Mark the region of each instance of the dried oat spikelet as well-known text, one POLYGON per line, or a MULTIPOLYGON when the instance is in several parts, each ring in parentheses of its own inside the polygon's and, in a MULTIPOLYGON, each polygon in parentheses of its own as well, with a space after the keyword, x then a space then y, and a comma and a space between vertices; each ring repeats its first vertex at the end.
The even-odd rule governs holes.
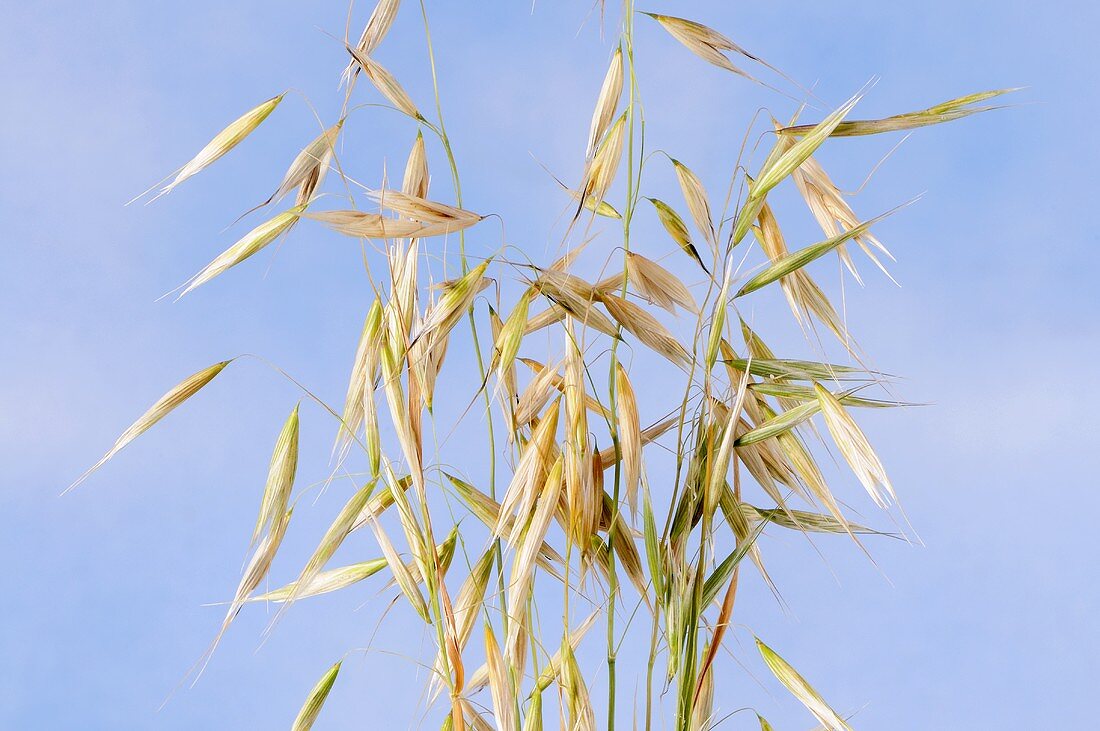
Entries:
MULTIPOLYGON (((834 137, 845 137, 869 135, 906 130, 957 120, 975 114, 1001 108, 1001 106, 971 106, 979 102, 1019 90, 1016 87, 977 93, 950 100, 921 111, 901 114, 876 120, 856 120, 843 122, 836 126, 830 134, 834 137)), ((778 130, 781 135, 795 137, 804 135, 814 130, 814 125, 791 125, 778 130)))
POLYGON ((226 154, 241 142, 269 116, 284 98, 285 93, 267 100, 247 112, 220 132, 193 158, 178 171, 173 180, 162 189, 153 200, 170 192, 185 180, 200 172, 226 154))
POLYGON ((239 613, 249 597, 266 577, 283 538, 291 517, 293 509, 286 512, 276 520, 258 544, 246 567, 218 632, 200 662, 200 667, 205 667, 231 623, 239 613))
POLYGON ((670 158, 675 170, 681 190, 697 228, 702 232, 705 239, 713 249, 717 249, 717 236, 706 191, 702 183, 696 175, 680 161, 670 158))
POLYGON ((256 227, 219 255, 187 282, 179 297, 183 296, 259 252, 289 230, 299 219, 307 206, 299 205, 281 213, 256 227))
POLYGON ((756 644, 765 662, 776 677, 814 716, 823 726, 826 731, 852 731, 848 725, 828 704, 812 686, 786 661, 758 638, 756 638, 756 644))
POLYGON ((686 285, 677 277, 654 261, 634 252, 626 252, 626 271, 629 276, 629 282, 637 289, 638 293, 654 304, 675 315, 675 304, 692 313, 698 312, 698 307, 686 285))
MULTIPOLYGON (((538 497, 536 506, 529 519, 521 518, 526 528, 520 541, 509 541, 518 547, 513 563, 509 586, 507 590, 508 606, 515 612, 525 606, 530 597, 535 568, 541 551, 549 524, 557 510, 563 482, 563 465, 560 456, 550 469, 538 497)), ((524 633, 520 622, 514 616, 510 622, 505 655, 513 665, 519 667, 517 661, 524 633)))
POLYGON ((405 194, 422 199, 428 195, 429 177, 425 144, 422 132, 418 131, 415 141, 406 162, 401 191, 405 194))
POLYGON ((826 424, 837 446, 859 480, 879 507, 887 508, 891 500, 897 499, 884 467, 862 431, 833 394, 816 382, 814 386, 826 424))
POLYGON ((641 307, 617 295, 603 294, 601 300, 615 321, 639 340, 644 345, 678 365, 687 366, 691 359, 686 350, 669 330, 654 317, 641 307))
MULTIPOLYGON (((483 217, 476 213, 438 202, 428 200, 418 195, 391 190, 370 191, 369 196, 383 208, 391 210, 413 221, 431 224, 441 224, 454 223, 472 225, 480 221, 483 217)), ((421 172, 413 172, 409 187, 422 187, 425 181, 420 179, 421 172)))
POLYGON ((895 211, 888 211, 846 231, 837 236, 800 249, 775 261, 753 277, 740 288, 735 297, 741 297, 757 290, 800 270, 808 264, 851 240, 867 233, 871 226, 879 222, 895 211))
POLYGON ((118 437, 110 450, 62 493, 67 493, 79 485, 126 446, 162 419, 215 378, 232 360, 226 360, 207 367, 193 374, 175 386, 159 399, 118 437))
POLYGON ((299 420, 299 405, 296 405, 286 420, 276 442, 270 463, 268 476, 262 499, 260 512, 252 538, 253 545, 263 531, 270 528, 277 519, 286 512, 296 473, 298 458, 299 420))
POLYGON ((312 199, 313 193, 322 181, 332 159, 336 142, 345 120, 340 119, 299 152, 292 162, 278 188, 261 206, 277 202, 295 188, 299 188, 299 204, 308 202, 312 199))
POLYGON ((379 92, 395 107, 403 113, 414 119, 419 120, 423 119, 416 106, 402 86, 390 72, 367 55, 350 46, 346 46, 349 53, 379 92))
POLYGON ((637 494, 642 468, 642 438, 636 398, 626 371, 620 363, 616 363, 616 399, 617 419, 623 463, 623 483, 625 496, 632 513, 637 512, 637 494))
POLYGON ((701 58, 712 64, 755 82, 756 79, 740 68, 734 65, 723 52, 732 51, 774 70, 774 68, 758 57, 750 53, 722 34, 702 24, 682 18, 651 13, 644 13, 658 22, 666 31, 687 48, 701 58))
POLYGON ((396 17, 400 4, 400 0, 380 0, 372 12, 356 47, 361 53, 369 55, 374 52, 390 29, 396 17))
POLYGON ((472 269, 465 275, 449 284, 440 298, 429 310, 421 326, 413 337, 413 341, 427 337, 438 338, 447 334, 470 308, 475 298, 489 283, 483 275, 492 259, 487 259, 472 269))
POLYGON ((368 311, 360 337, 348 386, 342 418, 333 452, 343 458, 360 428, 365 425, 366 443, 372 474, 378 474, 380 459, 380 445, 378 435, 377 411, 374 400, 374 389, 380 363, 378 353, 381 342, 383 309, 381 304, 376 298, 368 311))
POLYGON ((819 123, 792 145, 787 146, 784 152, 765 164, 754 182, 750 187, 749 200, 762 200, 764 196, 810 157, 825 141, 862 98, 862 93, 857 93, 819 123))
POLYGON ((518 731, 514 702, 515 690, 511 681, 511 673, 506 665, 492 628, 487 622, 484 629, 486 661, 496 726, 499 731, 518 731))
POLYGON ((600 140, 603 139, 618 107, 623 87, 623 63, 621 47, 617 47, 614 52, 603 82, 591 121, 586 152, 586 158, 591 158, 600 140))
MULTIPOLYGON (((589 163, 586 167, 580 198, 585 202, 583 207, 590 207, 589 201, 593 201, 591 207, 596 208, 604 199, 618 171, 626 132, 626 116, 625 111, 611 126, 594 152, 589 163)), ((579 209, 574 217, 579 216, 579 209)))

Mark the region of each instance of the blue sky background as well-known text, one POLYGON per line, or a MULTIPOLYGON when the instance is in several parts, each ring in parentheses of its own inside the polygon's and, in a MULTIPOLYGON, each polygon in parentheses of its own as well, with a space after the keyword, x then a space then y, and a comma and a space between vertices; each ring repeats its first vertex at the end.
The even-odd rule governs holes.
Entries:
MULTIPOLYGON (((204 365, 238 353, 259 353, 282 365, 334 402, 340 400, 368 295, 355 244, 303 225, 274 257, 268 251, 180 302, 155 301, 247 229, 220 230, 271 190, 291 157, 318 129, 307 106, 294 94, 247 144, 152 207, 121 204, 191 155, 240 111, 288 87, 305 93, 329 123, 339 111, 336 81, 346 55, 324 32, 343 34, 343 3, 240 2, 5 2, 0 25, 0 247, 0 545, 9 584, 0 603, 0 726, 7 728, 269 728, 287 725, 316 677, 348 650, 367 646, 390 594, 377 595, 378 583, 294 608, 262 647, 263 608, 240 617, 200 683, 157 708, 217 630, 219 611, 202 604, 226 598, 236 584, 275 434, 298 394, 259 362, 241 362, 64 500, 57 496, 164 389, 204 365)), ((857 116, 887 116, 981 89, 1028 85, 1019 107, 916 133, 881 169, 855 206, 869 216, 925 191, 923 200, 880 227, 897 258, 898 289, 864 265, 868 288, 846 290, 850 324, 878 367, 902 375, 901 396, 934 405, 864 419, 925 546, 871 541, 877 569, 842 539, 815 541, 769 531, 764 554, 791 610, 779 608, 754 575, 739 598, 738 620, 771 643, 862 729, 1091 728, 1100 660, 1094 516, 1100 508, 1092 367, 1100 358, 1097 177, 1096 5, 1082 2, 759 4, 653 2, 641 8, 689 16, 720 29, 837 104, 878 75, 857 116)), ((579 2, 431 3, 444 104, 470 208, 502 214, 509 241, 546 260, 565 203, 535 158, 566 177, 577 175, 591 108, 611 46, 579 2)), ((643 17, 638 24, 639 69, 651 143, 691 165, 717 197, 724 188, 746 124, 761 103, 786 117, 792 105, 697 60, 643 17)), ((376 652, 351 654, 317 728, 415 728, 423 673, 396 652, 424 656, 431 640, 398 611, 373 640, 376 652)), ((730 666, 718 703, 726 711, 752 703, 780 729, 810 728, 813 720, 768 677, 740 626, 730 647, 751 675, 730 666)), ((363 181, 376 185, 385 161, 397 170, 416 131, 394 114, 364 111, 350 122, 342 156, 363 181)), ((417 7, 408 1, 378 56, 427 107, 430 89, 417 7)), ((854 189, 896 139, 836 141, 820 157, 842 186, 854 189)), ((298 511, 284 552, 303 558, 348 492, 343 484, 298 511)), ((324 478, 333 425, 316 408, 304 410, 301 486, 324 478)), ((779 299, 762 297, 754 321, 785 353, 807 354, 779 299)), ((815 241, 812 221, 789 204, 791 246, 815 241)), ((678 202, 671 175, 657 160, 649 191, 678 202)), ((501 242, 496 223, 470 238, 473 254, 491 253, 501 242)), ((849 479, 841 490, 867 519, 887 528, 849 479)), ((454 454, 483 445, 474 427, 448 444, 454 454)), ((437 192, 448 189, 441 152, 430 149, 437 192)), ((376 555, 370 537, 360 536, 347 558, 376 555)), ((275 575, 287 579, 302 559, 284 558, 275 575)), ((743 713, 725 727, 752 728, 743 713)), ((599 640, 584 661, 599 665, 599 640)), ((356 9, 356 34, 370 8, 356 9)))

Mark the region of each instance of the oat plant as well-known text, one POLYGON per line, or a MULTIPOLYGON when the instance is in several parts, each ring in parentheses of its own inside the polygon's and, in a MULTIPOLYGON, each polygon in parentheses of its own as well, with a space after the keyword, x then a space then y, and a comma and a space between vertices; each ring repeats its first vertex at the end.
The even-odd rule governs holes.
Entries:
MULTIPOLYGON (((892 258, 873 230, 889 212, 858 213, 815 156, 823 145, 856 145, 846 138, 908 131, 988 111, 1004 91, 979 93, 881 119, 858 119, 863 89, 833 108, 724 33, 694 20, 646 12, 630 0, 602 9, 609 49, 607 67, 591 69, 591 123, 576 131, 576 167, 549 205, 559 214, 555 253, 504 238, 491 200, 465 200, 439 97, 426 0, 379 0, 362 33, 343 42, 342 112, 295 152, 282 180, 263 184, 274 192, 247 216, 258 223, 179 287, 182 297, 217 279, 226 287, 251 256, 307 227, 326 227, 355 241, 363 248, 362 326, 343 401, 327 402, 294 380, 303 397, 278 430, 265 482, 258 464, 256 525, 242 527, 252 551, 211 646, 193 671, 198 674, 237 615, 274 604, 276 617, 313 597, 372 581, 422 622, 433 649, 418 662, 430 669, 418 717, 447 729, 536 729, 772 727, 737 697, 741 673, 768 670, 825 730, 849 729, 851 709, 829 703, 783 654, 783 639, 754 637, 751 617, 734 611, 742 577, 755 575, 745 590, 780 593, 766 569, 770 534, 789 531, 814 540, 847 540, 860 552, 885 533, 854 522, 845 501, 857 482, 883 510, 895 503, 894 486, 858 420, 859 412, 903 405, 848 332, 844 314, 811 275, 820 259, 837 257, 839 276, 860 279, 892 258), (636 55, 691 55, 728 72, 728 84, 762 84, 776 91, 776 111, 746 120, 745 142, 725 179, 705 182, 675 153, 676 141, 648 139, 636 55), (296 502, 300 416, 308 411, 310 428, 330 429, 335 441, 326 485, 347 500, 307 557, 279 553, 296 502), (400 169, 353 171, 340 163, 341 135, 364 116, 397 112, 407 120, 411 149, 400 169), (414 14, 422 27, 435 100, 413 99, 378 54, 399 12, 414 14), (780 290, 806 345, 798 352, 773 352, 750 316, 766 289, 780 290), (771 193, 784 187, 797 195, 822 231, 818 241, 789 241, 771 193), (483 448, 442 456, 442 445, 458 426, 483 448), (829 485, 822 459, 845 463, 855 479, 829 485), (650 48, 635 46, 635 23, 661 28, 650 48), (678 196, 655 197, 653 179, 676 180, 678 196), (294 573, 284 586, 268 579, 276 563, 294 573), (456 340, 464 340, 465 363, 445 359, 456 340), (646 661, 618 662, 627 641, 646 661), (843 356, 824 357, 826 341, 843 356)), ((252 106, 150 194, 162 197, 232 152, 290 98, 280 94, 252 106)), ((200 369, 172 388, 124 432, 89 474, 219 376, 246 364, 232 358, 200 369)), ((291 725, 310 729, 330 693, 339 693, 340 658, 332 658, 291 725)))

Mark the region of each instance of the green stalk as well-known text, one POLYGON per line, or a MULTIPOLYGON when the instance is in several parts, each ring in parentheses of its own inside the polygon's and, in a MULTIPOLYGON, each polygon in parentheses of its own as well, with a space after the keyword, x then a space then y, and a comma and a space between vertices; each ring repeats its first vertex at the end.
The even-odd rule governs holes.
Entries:
MULTIPOLYGON (((446 131, 441 102, 434 52, 425 0, 419 0, 424 26, 432 79, 434 98, 439 126, 438 129, 429 125, 438 136, 446 154, 456 198, 456 205, 461 208, 463 204, 460 178, 450 139, 446 131)), ((490 496, 496 500, 496 453, 491 401, 488 389, 483 389, 484 404, 488 441, 490 474, 489 478, 490 496)), ((503 573, 503 559, 500 539, 496 538, 493 545, 496 559, 499 595, 502 606, 502 621, 504 633, 508 631, 508 613, 505 584, 503 573)), ((479 374, 482 383, 486 382, 486 369, 481 351, 474 311, 471 305, 468 316, 479 374)), ((465 249, 465 231, 459 231, 461 271, 465 275, 469 270, 465 249)))

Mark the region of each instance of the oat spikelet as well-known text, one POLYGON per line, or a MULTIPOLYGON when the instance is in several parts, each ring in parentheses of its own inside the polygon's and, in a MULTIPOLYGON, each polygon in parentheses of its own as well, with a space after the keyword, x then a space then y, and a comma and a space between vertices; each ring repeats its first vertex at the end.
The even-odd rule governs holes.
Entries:
POLYGON ((617 47, 614 52, 603 82, 591 121, 590 126, 588 143, 586 151, 586 158, 590 158, 600 140, 603 139, 618 107, 623 87, 623 63, 621 47, 617 47))
POLYGON ((369 55, 374 52, 390 29, 396 17, 400 4, 400 0, 379 0, 372 13, 356 47, 361 53, 369 55))
POLYGON ((341 662, 336 662, 321 678, 311 690, 304 704, 300 710, 292 725, 292 731, 310 731, 319 714, 336 679, 341 667, 341 662))
POLYGON ((654 261, 634 252, 626 252, 626 269, 631 283, 644 298, 675 315, 675 305, 679 305, 690 312, 696 313, 698 308, 687 286, 677 277, 654 261))
MULTIPOLYGON (((414 194, 389 190, 370 191, 369 196, 383 207, 391 210, 413 221, 438 224, 457 223, 472 225, 484 218, 478 214, 449 205, 429 200, 414 194)), ((410 186, 422 183, 416 179, 418 174, 414 174, 410 186)))
POLYGON ((642 438, 635 395, 626 372, 620 363, 616 363, 616 412, 623 463, 623 484, 627 501, 633 514, 637 512, 637 492, 641 474, 642 438))
POLYGON ((539 292, 562 310, 562 316, 555 320, 559 313, 553 312, 550 317, 544 318, 537 316, 528 323, 527 332, 531 332, 550 323, 564 318, 567 313, 583 325, 615 337, 617 333, 615 326, 605 315, 593 308, 593 304, 601 299, 601 294, 597 288, 577 276, 552 268, 542 270, 535 284, 539 292))
POLYGON ((658 199, 652 198, 647 198, 653 205, 660 221, 665 229, 682 250, 698 263, 705 273, 709 276, 709 271, 691 240, 687 227, 681 217, 669 205, 658 199))
POLYGON ((653 316, 634 303, 615 295, 603 294, 601 300, 613 318, 647 347, 662 355, 674 363, 685 366, 690 362, 690 356, 671 332, 653 316))
POLYGON ((172 181, 163 188, 156 197, 164 195, 170 192, 185 180, 201 171, 223 156, 240 143, 268 117, 284 98, 285 93, 267 100, 247 112, 220 132, 192 159, 181 168, 172 181))
POLYGON ((603 201, 618 171, 626 132, 626 116, 624 112, 611 126, 595 151, 585 171, 581 197, 587 208, 589 199, 594 202, 594 206, 603 201))
POLYGON ((707 347, 705 353, 705 363, 708 373, 716 363, 722 340, 722 335, 725 325, 732 266, 727 261, 726 271, 721 290, 716 298, 709 327, 710 329, 707 347))
POLYGON ((216 636, 200 661, 200 666, 204 667, 216 649, 229 626, 239 613, 249 597, 268 574, 271 565, 283 539, 293 511, 293 508, 284 513, 271 525, 270 529, 259 542, 245 569, 226 614, 216 636))
POLYGON ((307 218, 320 221, 339 233, 356 238, 425 238, 447 234, 467 228, 475 222, 469 220, 427 224, 412 220, 390 218, 374 213, 370 213, 353 210, 337 210, 306 214, 307 218))
POLYGON ((756 644, 765 662, 776 677, 815 717, 827 731, 851 731, 850 727, 828 704, 812 686, 786 661, 758 638, 756 638, 756 644))
POLYGON ((425 144, 422 132, 418 131, 416 138, 407 160, 401 189, 404 194, 422 199, 428 195, 429 177, 425 144))
POLYGON ((520 347, 528 320, 529 305, 532 293, 529 289, 522 295, 507 320, 502 325, 494 343, 494 361, 496 368, 498 380, 501 385, 510 384, 514 391, 514 373, 513 368, 515 359, 520 347))
POLYGON ((423 119, 416 106, 398 81, 389 71, 365 54, 350 46, 346 46, 349 53, 379 92, 400 111, 416 120, 423 119))
POLYGON ((320 572, 309 585, 299 588, 297 582, 293 581, 284 586, 250 598, 249 602, 269 601, 274 602, 284 602, 293 595, 298 599, 312 597, 340 590, 369 578, 389 565, 384 557, 320 572))
POLYGON ((533 421, 550 399, 554 385, 561 379, 558 373, 558 364, 552 366, 541 366, 536 372, 535 376, 521 395, 515 411, 515 427, 523 426, 533 421))
POLYGON ((514 731, 519 728, 515 717, 514 702, 515 691, 512 684, 510 672, 506 666, 492 628, 487 622, 484 628, 486 660, 496 726, 500 731, 514 731))
MULTIPOLYGON (((996 106, 970 106, 985 100, 1019 90, 1011 88, 983 92, 956 98, 924 110, 896 115, 882 119, 846 121, 836 126, 830 134, 834 137, 844 137, 868 135, 907 130, 956 120, 978 113, 1000 108, 996 106)), ((814 129, 814 125, 787 126, 779 130, 782 135, 795 137, 807 134, 814 129)))
POLYGON ((775 261, 744 284, 735 296, 740 297, 750 293, 800 270, 808 264, 849 241, 868 232, 871 226, 879 222, 893 211, 880 215, 827 240, 802 248, 775 261))
POLYGON ((714 65, 753 81, 756 79, 732 63, 723 52, 732 51, 771 68, 759 58, 751 54, 728 38, 703 24, 677 17, 648 13, 644 14, 658 21, 665 30, 687 48, 701 58, 714 65))
POLYGON ((524 452, 517 465, 511 481, 501 501, 500 516, 494 529, 494 535, 501 536, 506 535, 505 519, 511 517, 514 512, 517 519, 507 533, 508 542, 514 543, 522 530, 538 495, 538 489, 545 474, 554 457, 556 450, 554 446, 558 421, 560 400, 554 402, 543 416, 526 446, 524 452))
MULTIPOLYGON (((560 456, 550 469, 538 497, 537 504, 527 524, 514 559, 507 593, 508 605, 514 612, 525 606, 530 597, 535 567, 550 523, 558 507, 563 481, 563 465, 560 456)), ((514 666, 519 665, 515 661, 519 653, 523 636, 522 623, 514 619, 510 623, 506 646, 507 656, 514 666)))
POLYGON ((837 398, 819 384, 815 383, 814 389, 819 401, 826 424, 837 446, 857 477, 879 507, 887 508, 891 500, 897 499, 884 467, 860 428, 847 412, 837 398))
POLYGON ((344 456, 360 427, 365 424, 368 450, 372 473, 377 475, 380 459, 380 446, 377 433, 377 413, 374 402, 374 388, 379 366, 378 350, 381 344, 383 307, 376 298, 368 311, 357 348, 345 400, 342 420, 333 452, 344 456))
POLYGON ((254 545, 261 532, 270 528, 277 519, 286 512, 296 473, 298 458, 299 420, 299 405, 296 405, 286 420, 276 442, 270 463, 268 476, 262 499, 260 512, 251 541, 254 545))
MULTIPOLYGON (((376 481, 372 480, 359 489, 350 497, 327 530, 297 579, 295 589, 286 601, 288 605, 297 599, 302 592, 313 583, 318 575, 355 526, 374 489, 376 481)), ((395 567, 391 560, 391 568, 396 576, 405 569, 395 567)), ((388 560, 392 555, 382 546, 388 560)), ((395 491, 394 496, 401 495, 402 491, 395 491)), ((372 525, 376 524, 372 515, 372 525)))
POLYGON ((754 182, 750 187, 750 200, 762 200, 764 196, 810 157, 862 98, 862 93, 858 93, 848 100, 782 153, 765 164, 754 182))
MULTIPOLYGON (((352 524, 351 531, 358 530, 370 520, 379 516, 395 502, 395 495, 397 491, 405 492, 412 486, 411 476, 406 476, 383 488, 377 495, 373 495, 352 524)), ((377 482, 377 477, 372 475, 372 481, 377 482)))
POLYGON ((427 337, 439 337, 449 332, 470 308, 476 296, 489 282, 483 276, 491 260, 487 259, 465 275, 448 286, 439 300, 428 312, 414 340, 427 337))
POLYGON ((281 213, 256 227, 219 255, 189 281, 179 296, 183 296, 252 256, 267 246, 289 230, 298 220, 305 209, 306 205, 299 205, 281 213))
POLYGON ((287 170, 282 181, 276 190, 262 206, 277 202, 295 188, 300 188, 300 203, 307 202, 312 198, 312 194, 320 184, 332 158, 336 141, 345 120, 341 119, 326 130, 298 153, 287 170))
POLYGON ((154 403, 151 407, 119 436, 110 450, 62 493, 66 493, 79 485, 132 441, 142 434, 206 385, 224 369, 233 360, 226 360, 207 367, 193 374, 175 386, 154 403))
POLYGON ((575 543, 582 547, 586 545, 588 537, 597 531, 599 512, 599 498, 592 483, 592 475, 589 469, 587 413, 586 402, 587 394, 584 381, 584 365, 583 355, 574 333, 571 319, 566 320, 567 355, 565 361, 565 374, 563 386, 566 408, 564 460, 565 489, 569 515, 569 533, 575 543))
POLYGON ((713 248, 717 249, 717 237, 706 191, 701 181, 692 171, 675 158, 671 160, 674 167, 681 190, 697 228, 703 233, 705 239, 713 248))
POLYGON ((591 705, 590 695, 567 634, 563 641, 561 651, 561 668, 559 681, 565 697, 565 707, 568 713, 570 731, 595 731, 597 727, 594 710, 591 705))
MULTIPOLYGON (((811 156, 791 175, 801 196, 827 237, 835 237, 858 226, 861 222, 840 191, 817 161, 811 156)), ((884 273, 889 274, 871 247, 876 249, 892 259, 893 257, 883 244, 869 231, 855 238, 861 248, 884 273)), ((845 247, 841 246, 837 251, 846 267, 861 285, 862 281, 845 247)))

